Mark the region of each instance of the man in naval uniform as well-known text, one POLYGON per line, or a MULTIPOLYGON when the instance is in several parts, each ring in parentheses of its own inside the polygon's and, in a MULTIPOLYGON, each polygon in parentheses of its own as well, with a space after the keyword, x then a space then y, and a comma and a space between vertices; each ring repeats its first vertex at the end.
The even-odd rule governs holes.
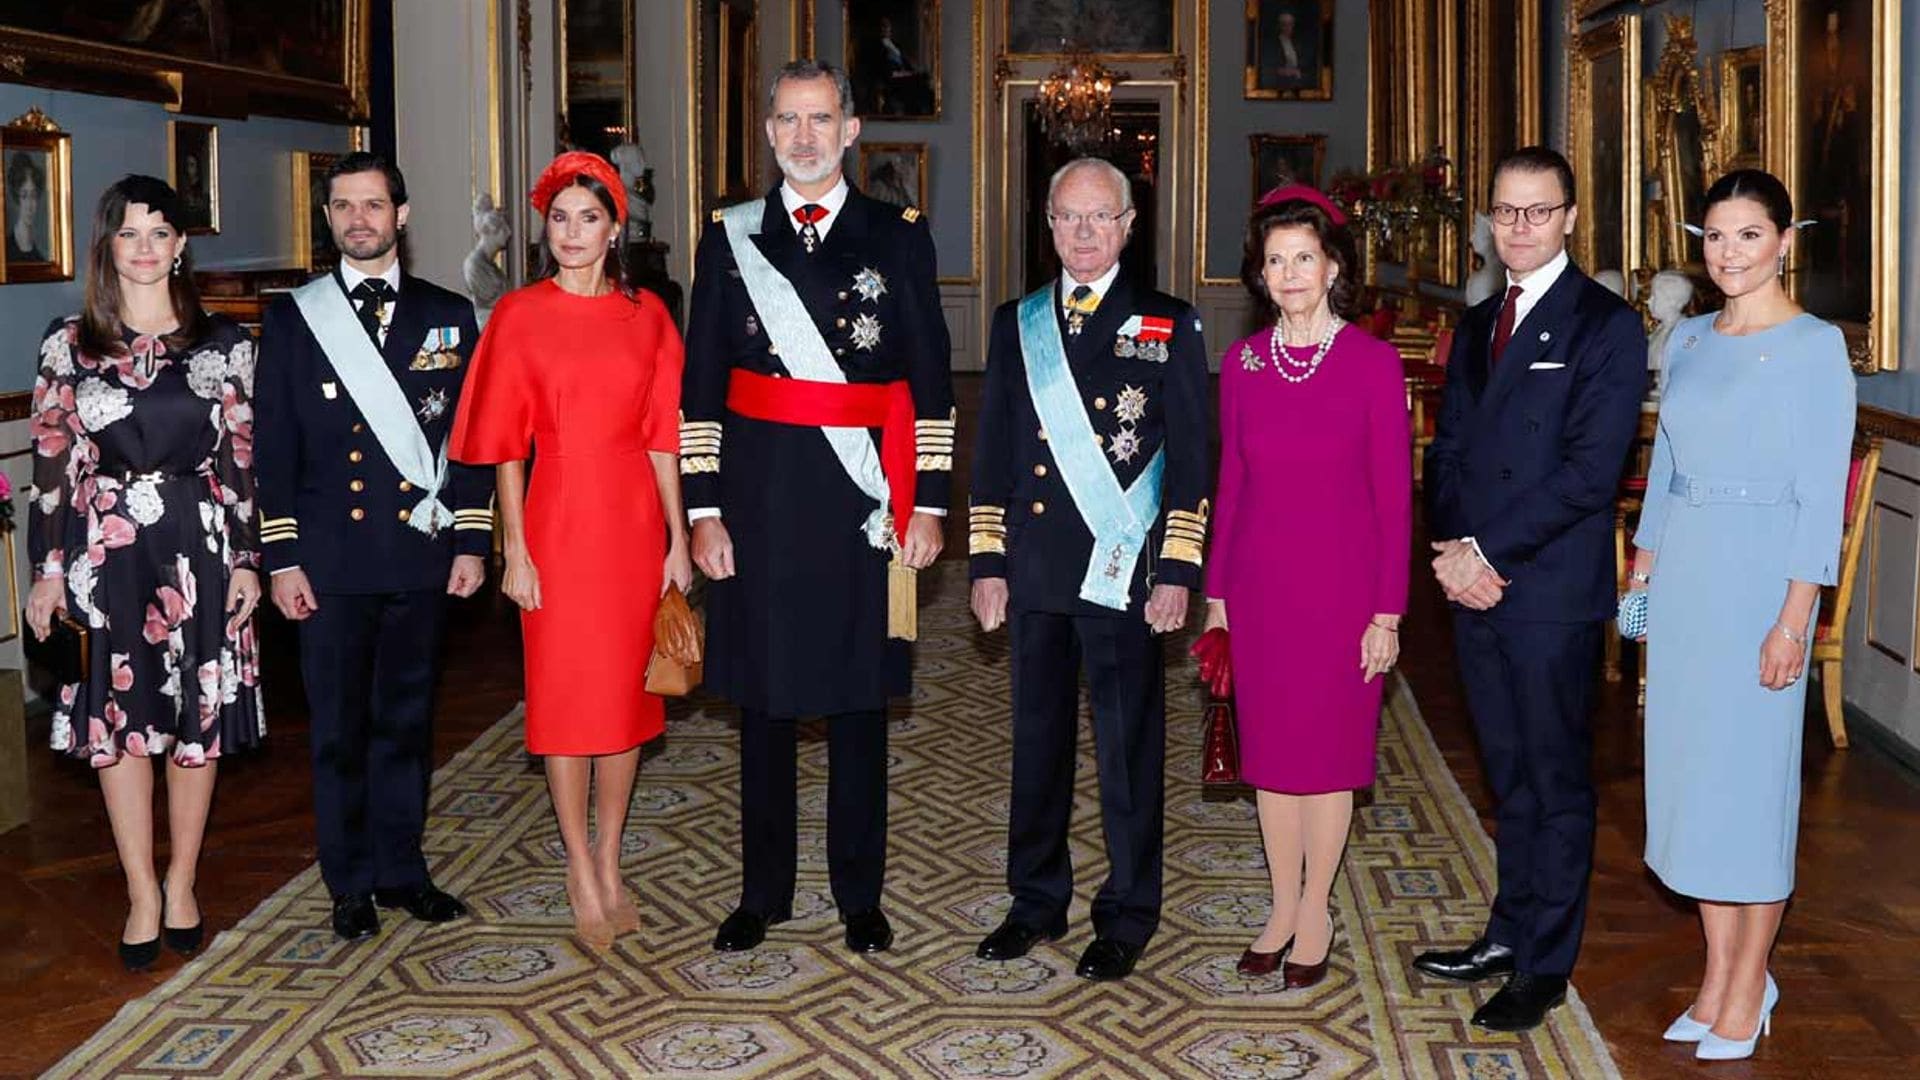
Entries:
POLYGON ((262 543, 275 606, 299 627, 301 666, 310 714, 319 862, 333 899, 332 928, 346 941, 371 937, 380 929, 375 903, 436 923, 466 915, 463 903, 433 885, 422 851, 432 747, 430 725, 447 595, 468 597, 482 584, 491 540, 492 471, 448 464, 445 445, 478 330, 467 299, 401 271, 396 241, 409 213, 404 181, 398 169, 377 155, 354 152, 329 169, 325 213, 341 265, 270 305, 264 318, 257 379, 255 456, 262 543))
POLYGON ((784 181, 763 199, 716 211, 698 246, 687 337, 680 458, 696 563, 711 580, 705 684, 741 708, 742 896, 714 939, 720 951, 750 950, 791 913, 796 871, 796 719, 826 716, 830 767, 827 849, 831 886, 850 950, 886 950, 894 938, 881 906, 886 839, 886 700, 907 692, 912 573, 937 557, 951 480, 954 427, 948 337, 937 295, 933 241, 919 210, 880 203, 849 187, 841 159, 860 132, 846 75, 833 65, 803 59, 783 66, 772 85, 766 131, 784 181))
POLYGON ((1102 159, 1082 158, 1063 167, 1050 180, 1048 218, 1063 271, 1058 281, 998 309, 992 326, 970 498, 972 608, 984 631, 1009 625, 1012 661, 1013 737, 1008 879, 1013 904, 1003 923, 978 945, 980 958, 1008 961, 1064 934, 1073 888, 1067 831, 1073 799, 1079 668, 1089 683, 1109 875, 1092 902, 1095 937, 1076 967, 1084 979, 1107 980, 1128 976, 1157 925, 1162 893, 1164 710, 1162 645, 1157 635, 1183 626, 1192 589, 1199 585, 1208 511, 1208 367, 1199 319, 1184 301, 1128 283, 1118 266, 1134 217, 1129 182, 1102 159))

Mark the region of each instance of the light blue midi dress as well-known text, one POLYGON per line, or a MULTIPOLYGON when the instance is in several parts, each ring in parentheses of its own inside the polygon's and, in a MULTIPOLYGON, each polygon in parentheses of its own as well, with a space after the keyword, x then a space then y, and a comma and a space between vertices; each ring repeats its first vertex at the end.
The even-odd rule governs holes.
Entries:
POLYGON ((1737 903, 1782 901, 1793 891, 1806 678, 1774 692, 1759 684, 1760 647, 1779 616, 1789 582, 1835 583, 1855 412, 1855 387, 1840 329, 1806 314, 1760 332, 1732 337, 1715 331, 1712 314, 1686 320, 1674 329, 1667 352, 1669 372, 1635 546, 1658 552, 1648 602, 1645 738, 1646 863, 1670 889, 1697 899, 1737 903))

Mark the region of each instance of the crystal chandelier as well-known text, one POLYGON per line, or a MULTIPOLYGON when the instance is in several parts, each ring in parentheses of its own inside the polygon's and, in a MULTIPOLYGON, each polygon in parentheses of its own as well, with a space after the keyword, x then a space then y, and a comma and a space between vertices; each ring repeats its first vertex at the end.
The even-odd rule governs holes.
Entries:
POLYGON ((1037 92, 1042 126, 1050 141, 1077 153, 1087 153, 1105 145, 1110 134, 1112 91, 1125 76, 1105 68, 1087 50, 1076 48, 1067 53, 1058 67, 1041 82, 1037 92))

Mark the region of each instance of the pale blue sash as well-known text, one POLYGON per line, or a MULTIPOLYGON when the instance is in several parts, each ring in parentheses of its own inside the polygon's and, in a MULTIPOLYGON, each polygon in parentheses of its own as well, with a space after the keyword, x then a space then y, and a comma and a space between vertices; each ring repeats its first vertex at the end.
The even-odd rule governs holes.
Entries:
MULTIPOLYGON (((722 220, 737 267, 759 319, 790 374, 797 380, 842 384, 848 381, 792 283, 775 268, 750 238, 758 233, 764 212, 763 202, 746 202, 722 211, 722 220)), ((897 542, 889 510, 890 490, 872 438, 866 428, 824 427, 820 428, 853 484, 879 504, 862 526, 869 543, 877 549, 888 550, 897 542)), ((894 507, 895 514, 909 512, 905 507, 894 507)))
POLYGON ((405 480, 424 495, 410 512, 406 524, 430 536, 454 522, 454 515, 438 498, 449 474, 446 441, 435 455, 412 408, 385 359, 368 334, 335 278, 327 274, 293 291, 292 295, 302 316, 386 454, 405 480))
POLYGON ((1054 307, 1054 291, 1051 284, 1026 296, 1019 305, 1019 334, 1029 391, 1061 476, 1078 511, 1095 538, 1078 596, 1089 602, 1124 612, 1128 607, 1134 569, 1159 511, 1165 448, 1158 449, 1131 486, 1123 490, 1098 443, 1069 366, 1054 307))

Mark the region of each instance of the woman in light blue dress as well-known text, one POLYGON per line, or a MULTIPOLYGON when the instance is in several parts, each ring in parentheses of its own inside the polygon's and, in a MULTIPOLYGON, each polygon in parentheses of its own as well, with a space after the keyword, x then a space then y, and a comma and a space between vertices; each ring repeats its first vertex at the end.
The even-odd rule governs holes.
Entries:
POLYGON ((1648 659, 1645 730, 1646 862, 1667 886, 1698 901, 1707 945, 1704 981, 1692 1005, 1667 1031, 1669 1041, 1696 1042, 1702 1060, 1747 1057, 1780 996, 1766 966, 1794 880, 1807 655, 1820 586, 1835 583, 1856 401, 1845 344, 1839 329, 1801 310, 1784 292, 1779 275, 1795 233, 1789 196, 1779 180, 1759 170, 1738 170, 1723 177, 1708 191, 1702 242, 1707 272, 1727 299, 1722 311, 1681 322, 1667 349, 1668 375, 1636 546, 1632 589, 1646 588, 1648 659))

